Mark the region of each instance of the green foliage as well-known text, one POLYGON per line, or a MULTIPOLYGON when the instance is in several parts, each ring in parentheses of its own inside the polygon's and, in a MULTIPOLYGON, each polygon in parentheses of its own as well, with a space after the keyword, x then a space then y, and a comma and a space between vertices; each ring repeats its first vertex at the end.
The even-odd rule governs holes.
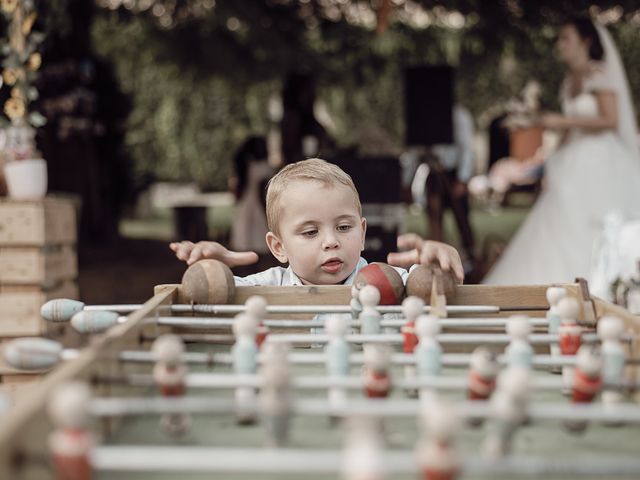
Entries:
MULTIPOLYGON (((271 126, 267 116, 269 97, 280 92, 282 79, 291 69, 316 73, 320 85, 318 97, 325 104, 334 124, 333 135, 340 145, 363 145, 376 151, 401 149, 403 139, 402 71, 407 65, 448 63, 457 67, 457 100, 468 106, 482 127, 502 103, 518 92, 528 80, 537 79, 543 86, 543 106, 558 109, 557 94, 563 71, 553 50, 557 23, 565 12, 586 11, 592 2, 543 1, 539 2, 419 1, 427 9, 455 8, 467 15, 464 25, 453 29, 438 21, 423 29, 396 20, 381 37, 371 30, 342 18, 330 20, 318 1, 296 2, 219 1, 208 14, 175 22, 170 28, 163 28, 149 10, 135 14, 122 8, 115 11, 99 10, 93 25, 93 40, 98 53, 113 62, 124 92, 133 97, 134 107, 127 126, 126 144, 135 160, 135 171, 140 175, 152 172, 161 179, 197 181, 205 188, 224 189, 234 151, 248 134, 266 134, 271 126)), ((626 65, 639 65, 638 26, 626 20, 618 22, 612 29, 626 65)), ((632 92, 640 92, 640 70, 628 68, 632 92)), ((625 11, 634 12, 632 2, 599 2, 603 8, 622 3, 625 11)))

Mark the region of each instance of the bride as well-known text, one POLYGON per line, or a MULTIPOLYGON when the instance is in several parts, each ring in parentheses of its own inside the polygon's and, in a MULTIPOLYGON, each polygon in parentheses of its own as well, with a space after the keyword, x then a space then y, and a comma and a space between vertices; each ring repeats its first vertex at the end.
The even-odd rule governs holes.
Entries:
POLYGON ((563 114, 544 114, 540 120, 543 127, 564 131, 560 148, 545 162, 546 186, 530 213, 497 263, 484 279, 484 283, 499 284, 531 284, 573 281, 577 277, 588 278, 594 240, 602 229, 604 216, 610 211, 618 211, 629 217, 640 217, 640 154, 638 148, 638 137, 631 98, 623 66, 612 38, 605 28, 585 18, 574 18, 564 24, 559 35, 557 46, 561 60, 569 68, 560 91, 563 114))

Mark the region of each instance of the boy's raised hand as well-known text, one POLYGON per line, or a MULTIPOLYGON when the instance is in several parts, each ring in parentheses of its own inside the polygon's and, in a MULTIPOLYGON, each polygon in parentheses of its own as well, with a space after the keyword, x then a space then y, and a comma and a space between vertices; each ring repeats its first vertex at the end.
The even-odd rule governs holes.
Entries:
POLYGON ((182 241, 180 242, 174 242, 169 245, 170 249, 175 252, 177 258, 184 261, 189 265, 191 265, 201 259, 213 259, 221 261, 230 267, 252 264, 258 262, 258 256, 254 251, 237 252, 229 250, 217 242, 203 241, 195 243, 188 241, 182 241))
POLYGON ((397 240, 397 245, 400 250, 407 250, 401 252, 389 253, 387 259, 389 264, 407 268, 415 264, 429 265, 437 261, 444 272, 452 270, 458 282, 462 283, 464 279, 464 272, 461 259, 456 249, 450 245, 435 241, 425 240, 414 233, 400 235, 397 240))

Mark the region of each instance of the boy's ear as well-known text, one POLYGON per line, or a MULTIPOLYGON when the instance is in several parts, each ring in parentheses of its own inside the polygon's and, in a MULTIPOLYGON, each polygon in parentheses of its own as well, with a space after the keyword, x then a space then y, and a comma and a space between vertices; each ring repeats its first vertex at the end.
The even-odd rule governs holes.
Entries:
POLYGON ((367 225, 366 218, 362 217, 361 220, 362 230, 362 234, 361 251, 363 251, 364 250, 366 234, 367 225))
POLYGON ((288 258, 285 251, 284 246, 282 242, 277 235, 270 231, 266 235, 266 242, 269 249, 273 255, 279 262, 284 264, 288 262, 288 258))

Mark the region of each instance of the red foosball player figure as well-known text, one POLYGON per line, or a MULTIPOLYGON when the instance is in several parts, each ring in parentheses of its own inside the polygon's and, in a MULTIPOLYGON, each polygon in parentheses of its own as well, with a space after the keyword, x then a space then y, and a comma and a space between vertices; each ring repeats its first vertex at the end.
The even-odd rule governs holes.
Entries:
POLYGON ((488 400, 495 389, 496 383, 496 378, 499 371, 499 367, 495 353, 485 347, 477 347, 471 355, 468 380, 469 384, 468 391, 468 396, 469 400, 488 400))
POLYGON ((96 442, 94 436, 88 428, 89 424, 89 418, 87 407, 91 394, 88 385, 80 383, 72 383, 61 386, 54 394, 48 406, 49 415, 56 428, 49 436, 49 446, 53 459, 56 480, 90 480, 92 476, 92 469, 90 461, 90 452, 96 442))
MULTIPOLYGON (((184 352, 184 345, 179 336, 168 334, 160 337, 153 342, 152 349, 156 362, 153 371, 153 378, 161 394, 165 397, 179 397, 184 396, 186 389, 185 384, 187 372, 187 367, 182 357, 184 352)), ((167 414, 162 417, 161 422, 163 428, 170 436, 181 436, 185 434, 190 424, 189 416, 182 414, 167 414)))
POLYGON ((569 297, 565 297, 558 302, 557 309, 561 319, 561 323, 558 332, 561 355, 576 355, 581 344, 582 327, 577 323, 577 319, 579 312, 579 303, 573 298, 569 297))
POLYGON ((419 315, 422 314, 424 307, 424 303, 419 297, 409 297, 402 302, 402 311, 406 318, 406 322, 401 330, 403 337, 403 352, 409 354, 414 353, 414 350, 419 341, 415 329, 415 322, 419 315))
POLYGON ((255 341, 259 349, 267 337, 269 331, 268 327, 263 324, 267 314, 267 303, 264 297, 258 296, 252 296, 245 301, 246 314, 253 319, 256 325, 256 334, 255 341))
POLYGON ((423 480, 454 480, 458 475, 460 468, 459 461, 453 445, 453 438, 458 428, 458 422, 454 412, 444 405, 436 401, 425 404, 425 411, 423 416, 425 424, 425 433, 418 450, 418 459, 423 480))
POLYGON ((391 388, 391 381, 389 371, 390 357, 391 353, 388 347, 384 345, 370 344, 364 346, 364 352, 365 364, 363 368, 364 384, 365 394, 370 398, 385 398, 389 395, 391 388))
MULTIPOLYGON (((482 346, 476 348, 471 356, 470 363, 470 368, 468 376, 468 390, 467 395, 469 400, 474 401, 485 401, 489 399, 495 390, 496 384, 496 378, 500 369, 496 354, 487 348, 482 346)), ((482 417, 470 418, 468 423, 472 426, 480 426, 483 422, 482 417)))
MULTIPOLYGON (((579 348, 577 356, 577 365, 575 371, 573 380, 572 399, 572 403, 591 403, 601 390, 602 386, 602 359, 599 351, 596 347, 585 345, 579 348)), ((567 429, 576 433, 580 433, 584 431, 587 425, 586 421, 571 421, 564 422, 567 429)))

